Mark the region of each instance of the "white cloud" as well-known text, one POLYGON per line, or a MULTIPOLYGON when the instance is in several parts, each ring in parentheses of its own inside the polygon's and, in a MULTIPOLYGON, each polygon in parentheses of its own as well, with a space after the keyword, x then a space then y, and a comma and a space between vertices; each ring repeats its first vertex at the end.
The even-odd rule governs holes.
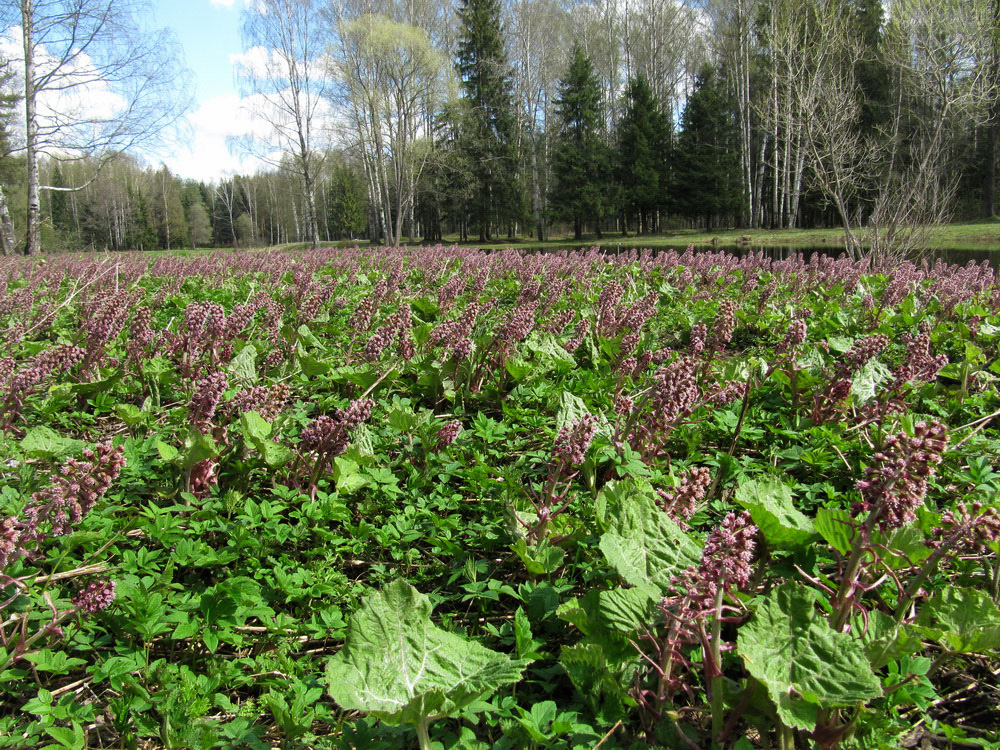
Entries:
POLYGON ((186 178, 210 182, 231 174, 250 174, 262 167, 264 163, 261 159, 232 153, 229 147, 230 139, 249 136, 258 129, 236 95, 224 95, 208 99, 190 116, 189 121, 193 134, 187 147, 179 147, 172 154, 163 154, 162 159, 172 172, 186 178))
POLYGON ((212 6, 219 7, 232 7, 234 3, 234 0, 210 0, 212 6))

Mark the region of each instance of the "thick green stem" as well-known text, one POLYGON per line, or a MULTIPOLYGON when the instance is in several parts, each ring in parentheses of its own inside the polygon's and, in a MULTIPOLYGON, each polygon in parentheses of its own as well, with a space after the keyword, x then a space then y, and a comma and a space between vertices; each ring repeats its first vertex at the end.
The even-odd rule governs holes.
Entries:
POLYGON ((792 729, 779 721, 777 729, 778 739, 778 750, 794 750, 794 737, 792 729))
POLYGON ((719 582, 714 604, 714 617, 710 643, 711 657, 714 673, 710 681, 710 695, 712 718, 712 748, 715 750, 722 747, 719 738, 722 733, 724 722, 724 715, 721 643, 722 609, 726 581, 724 576, 719 582))
POLYGON ((431 743, 428 730, 429 724, 429 720, 425 718, 415 726, 419 742, 420 750, 431 750, 431 743))

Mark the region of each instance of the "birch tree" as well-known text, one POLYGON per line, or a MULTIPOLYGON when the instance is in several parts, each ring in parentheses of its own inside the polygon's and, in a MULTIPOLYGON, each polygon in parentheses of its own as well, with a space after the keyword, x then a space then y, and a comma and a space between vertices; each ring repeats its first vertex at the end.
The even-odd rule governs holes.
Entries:
POLYGON ((413 25, 397 22, 380 15, 367 14, 355 19, 340 21, 340 42, 335 69, 342 86, 342 99, 353 125, 363 159, 372 199, 379 213, 380 222, 395 245, 401 242, 404 224, 410 219, 418 184, 432 152, 428 122, 422 114, 444 99, 448 90, 447 64, 443 55, 433 48, 425 31, 413 25))
POLYGON ((241 143, 244 147, 266 163, 291 172, 300 183, 304 210, 303 223, 307 239, 315 246, 319 243, 315 190, 322 163, 322 154, 329 140, 329 133, 323 123, 323 112, 328 91, 327 68, 325 54, 327 27, 314 0, 256 0, 244 9, 242 32, 246 52, 241 59, 238 74, 247 107, 258 128, 241 143))
MULTIPOLYGON (((187 75, 177 61, 175 44, 167 31, 145 33, 139 20, 149 4, 141 0, 21 0, 0 6, 0 24, 19 27, 23 53, 19 61, 23 87, 26 171, 28 191, 25 250, 30 255, 40 252, 40 191, 56 189, 39 183, 39 158, 43 155, 65 160, 137 150, 153 145, 184 112, 188 98, 183 95, 187 75)), ((60 190, 80 190, 82 185, 59 187, 60 190)))

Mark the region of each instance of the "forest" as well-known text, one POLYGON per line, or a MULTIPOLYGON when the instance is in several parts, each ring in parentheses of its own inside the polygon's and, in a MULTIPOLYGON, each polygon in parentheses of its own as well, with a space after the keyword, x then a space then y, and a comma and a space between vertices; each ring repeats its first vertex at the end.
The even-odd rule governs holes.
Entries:
MULTIPOLYGON (((6 200, 5 248, 155 249, 360 240, 388 243, 453 240, 488 241, 655 233, 677 227, 843 227, 846 248, 857 251, 859 231, 868 232, 872 249, 912 251, 922 241, 919 228, 954 219, 991 218, 995 204, 998 121, 998 3, 988 0, 783 0, 768 3, 751 0, 461 0, 350 0, 334 3, 268 0, 242 11, 245 50, 267 50, 261 62, 238 70, 240 84, 263 127, 230 147, 259 155, 268 166, 252 174, 233 174, 209 184, 185 180, 129 151, 120 131, 72 150, 54 136, 27 149, 21 133, 24 90, 16 60, 7 61, 0 185, 6 200)), ((31 22, 45 30, 44 7, 31 22)))

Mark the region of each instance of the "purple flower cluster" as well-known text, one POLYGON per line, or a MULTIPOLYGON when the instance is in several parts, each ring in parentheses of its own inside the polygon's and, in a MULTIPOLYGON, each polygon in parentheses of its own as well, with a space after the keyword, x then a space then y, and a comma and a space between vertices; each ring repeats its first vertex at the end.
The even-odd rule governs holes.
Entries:
POLYGON ((777 346, 776 351, 779 354, 786 354, 793 357, 806 339, 808 327, 806 321, 800 318, 797 318, 791 321, 782 340, 777 346))
POLYGON ((472 332, 477 318, 484 309, 478 302, 471 302, 463 311, 458 319, 442 323, 430 332, 429 340, 432 346, 440 345, 458 361, 466 359, 472 351, 472 332))
POLYGON ((657 491, 662 503, 663 510, 683 529, 687 528, 686 521, 696 512, 698 504, 704 499, 711 482, 711 475, 709 469, 705 467, 694 467, 680 476, 679 485, 669 489, 658 489, 657 491))
POLYGON ((508 348, 517 342, 524 340, 535 327, 535 315, 537 308, 537 301, 524 301, 514 307, 499 330, 497 335, 503 347, 508 348))
POLYGON ((414 354, 414 346, 412 332, 412 314, 409 304, 405 304, 388 319, 385 324, 378 328, 369 340, 364 352, 365 359, 369 361, 376 361, 384 350, 395 341, 399 341, 400 355, 404 360, 409 360, 414 354))
POLYGON ((701 393, 697 379, 698 366, 693 359, 686 357, 679 357, 667 365, 660 368, 654 375, 650 402, 651 406, 650 425, 655 431, 664 432, 671 428, 680 420, 690 415, 699 403, 701 393))
POLYGON ((697 355, 702 353, 705 349, 707 334, 707 327, 702 323, 698 323, 692 326, 690 337, 690 347, 693 353, 697 355))
POLYGON ((92 614, 108 608, 113 602, 115 597, 115 582, 102 580, 92 583, 72 597, 72 602, 78 611, 88 614, 92 614))
POLYGON ((268 386, 260 385, 239 391, 229 403, 230 410, 235 414, 239 414, 254 411, 267 420, 273 420, 283 411, 291 396, 291 389, 284 382, 268 386))
POLYGON ((388 285, 386 279, 381 279, 376 284, 371 293, 360 302, 348 324, 356 334, 369 328, 374 314, 381 305, 388 291, 388 285))
MULTIPOLYGON (((975 550, 1000 540, 1000 510, 994 505, 985 505, 978 501, 969 506, 959 502, 954 509, 943 511, 941 519, 941 527, 934 530, 936 538, 943 538, 953 546, 964 547, 975 550)), ((934 541, 931 546, 938 546, 941 541, 934 541)))
POLYGON ((556 439, 553 450, 553 456, 557 461, 570 465, 578 465, 583 463, 587 451, 597 430, 598 424, 597 418, 593 415, 587 414, 580 420, 561 429, 556 439))
POLYGON ((47 536, 61 536, 70 533, 73 529, 104 495, 119 475, 125 463, 123 446, 114 447, 109 443, 101 443, 93 450, 88 449, 83 452, 83 460, 69 458, 52 477, 52 486, 34 494, 23 511, 23 518, 9 517, 0 523, 0 571, 17 558, 28 553, 32 547, 47 536))
POLYGON ((729 344, 735 331, 736 325, 735 313, 739 306, 735 301, 727 299, 722 302, 717 316, 713 324, 713 330, 707 346, 714 351, 722 351, 729 344))
POLYGON ((345 410, 338 409, 334 417, 323 415, 317 418, 303 429, 300 436, 300 446, 305 451, 331 458, 343 452, 350 442, 350 432, 370 417, 374 402, 370 399, 362 399, 351 402, 345 410))
POLYGON ((436 450, 440 450, 454 442, 454 441, 463 429, 462 423, 458 420, 451 420, 443 425, 439 430, 437 436, 436 450))
POLYGON ((908 333, 903 333, 903 341, 907 348, 906 356, 894 374, 894 387, 897 388, 906 382, 933 380, 941 368, 948 364, 948 359, 945 354, 934 356, 930 354, 931 342, 929 333, 922 332, 915 336, 908 333))
POLYGON ((883 334, 874 334, 857 340, 845 355, 838 369, 839 374, 846 375, 863 367, 872 359, 878 356, 889 345, 889 338, 883 334))
POLYGON ((34 356, 29 364, 18 372, 8 376, 4 395, 0 403, 0 429, 9 426, 19 418, 26 398, 41 384, 54 374, 67 371, 83 360, 85 353, 80 347, 65 345, 58 345, 41 352, 34 356))
POLYGON ((197 383, 188 405, 188 415, 193 426, 204 433, 211 429, 211 424, 228 382, 227 375, 223 372, 217 371, 200 379, 197 383))
POLYGON ((883 532, 896 529, 916 519, 915 510, 923 504, 927 490, 927 481, 941 460, 948 441, 946 428, 940 422, 920 422, 914 426, 912 438, 904 433, 887 436, 884 449, 874 455, 874 463, 865 470, 865 478, 855 483, 863 499, 853 507, 855 517, 865 510, 874 515, 873 520, 883 532))

